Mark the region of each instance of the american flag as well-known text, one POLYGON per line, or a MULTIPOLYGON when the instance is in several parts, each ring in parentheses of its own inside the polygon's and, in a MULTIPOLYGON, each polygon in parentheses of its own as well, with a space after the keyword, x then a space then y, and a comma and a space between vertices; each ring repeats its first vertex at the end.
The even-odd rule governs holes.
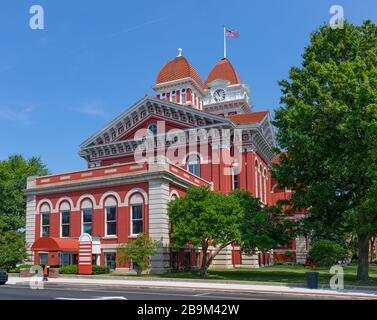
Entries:
POLYGON ((226 29, 226 37, 238 38, 239 36, 239 32, 236 30, 232 30, 226 29))

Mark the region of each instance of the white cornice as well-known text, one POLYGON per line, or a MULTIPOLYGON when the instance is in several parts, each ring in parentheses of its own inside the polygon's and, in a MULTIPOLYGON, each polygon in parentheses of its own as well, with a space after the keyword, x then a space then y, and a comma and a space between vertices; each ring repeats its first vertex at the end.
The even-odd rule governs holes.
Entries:
MULTIPOLYGON (((147 102, 159 104, 160 107, 164 106, 186 114, 190 114, 199 118, 205 118, 214 121, 224 123, 231 123, 228 119, 203 111, 188 107, 183 106, 179 104, 159 99, 149 96, 145 96, 123 112, 108 124, 90 137, 80 144, 80 149, 86 148, 100 136, 107 133, 125 118, 132 116, 132 113, 136 111, 141 107, 147 104, 147 102)), ((123 135, 130 130, 126 130, 121 134, 123 135)))

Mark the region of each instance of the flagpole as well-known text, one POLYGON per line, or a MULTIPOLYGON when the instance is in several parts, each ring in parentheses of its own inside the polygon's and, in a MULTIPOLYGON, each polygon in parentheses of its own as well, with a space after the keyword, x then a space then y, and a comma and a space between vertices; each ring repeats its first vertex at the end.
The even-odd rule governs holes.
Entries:
POLYGON ((227 57, 226 52, 227 54, 226 50, 227 52, 226 43, 226 26, 224 25, 223 29, 224 33, 223 37, 224 35, 224 58, 225 58, 227 57))

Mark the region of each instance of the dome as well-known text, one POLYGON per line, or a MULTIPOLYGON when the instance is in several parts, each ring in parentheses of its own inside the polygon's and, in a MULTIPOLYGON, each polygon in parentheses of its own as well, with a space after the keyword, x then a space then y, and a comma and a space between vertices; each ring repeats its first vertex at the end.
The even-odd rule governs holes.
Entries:
POLYGON ((211 71, 208 76, 205 82, 205 87, 208 87, 208 84, 215 80, 219 79, 224 80, 230 81, 230 84, 241 84, 242 82, 238 74, 230 62, 227 58, 224 58, 219 61, 211 71))
POLYGON ((203 83, 199 75, 195 69, 188 61, 184 56, 178 56, 164 65, 158 74, 156 81, 156 84, 159 84, 180 79, 191 77, 202 89, 203 87, 203 83))

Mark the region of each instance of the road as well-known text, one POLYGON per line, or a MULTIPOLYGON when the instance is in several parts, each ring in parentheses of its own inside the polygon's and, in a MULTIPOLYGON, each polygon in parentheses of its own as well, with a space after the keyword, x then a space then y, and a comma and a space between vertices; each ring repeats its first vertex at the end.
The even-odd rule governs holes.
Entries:
POLYGON ((31 289, 28 284, 20 284, 0 286, 0 300, 94 300, 154 300, 282 300, 293 299, 297 300, 324 299, 337 299, 326 297, 313 297, 306 295, 301 296, 297 295, 262 293, 245 293, 214 291, 209 291, 185 289, 178 289, 127 287, 115 287, 91 285, 52 284, 51 284, 46 283, 43 289, 31 289))

